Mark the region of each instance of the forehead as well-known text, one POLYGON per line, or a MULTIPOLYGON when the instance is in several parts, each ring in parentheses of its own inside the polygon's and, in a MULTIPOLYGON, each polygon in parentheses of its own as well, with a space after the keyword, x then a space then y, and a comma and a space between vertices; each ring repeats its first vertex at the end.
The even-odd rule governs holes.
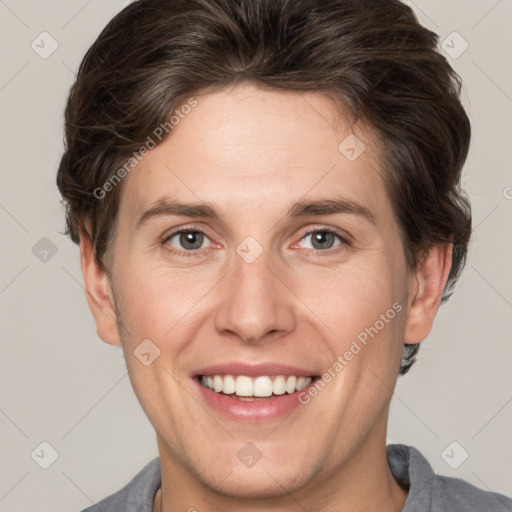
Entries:
POLYGON ((174 120, 174 126, 169 137, 149 152, 126 178, 121 207, 139 213, 163 196, 179 196, 182 200, 201 201, 218 204, 220 208, 237 207, 240 213, 251 210, 251 214, 259 212, 262 207, 271 208, 273 204, 290 204, 304 198, 315 199, 334 194, 385 208, 386 196, 382 179, 383 172, 378 138, 371 128, 360 123, 352 125, 342 109, 327 96, 317 92, 272 91, 245 84, 195 97, 195 106, 183 110, 174 120))

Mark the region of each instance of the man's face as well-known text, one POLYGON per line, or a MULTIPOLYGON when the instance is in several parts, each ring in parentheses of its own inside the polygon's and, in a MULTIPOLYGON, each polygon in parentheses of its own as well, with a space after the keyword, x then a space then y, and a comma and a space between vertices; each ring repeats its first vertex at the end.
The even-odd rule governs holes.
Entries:
POLYGON ((383 169, 375 133, 339 121, 331 103, 319 93, 269 92, 245 84, 237 88, 196 97, 197 105, 175 126, 169 138, 149 153, 126 178, 120 206, 118 227, 113 254, 113 288, 124 351, 132 385, 157 434, 163 466, 190 473, 198 482, 237 495, 270 495, 324 479, 362 452, 370 453, 384 445, 388 406, 399 368, 412 278, 407 268, 398 229, 382 179, 383 169), (152 361, 158 346, 159 356, 146 366, 134 353, 144 339, 145 363, 152 361), (255 387, 264 397, 235 397, 234 388, 242 395, 253 395, 255 387), (176 204, 199 207, 188 211, 170 208, 176 204), (330 374, 322 383, 318 378, 330 374))

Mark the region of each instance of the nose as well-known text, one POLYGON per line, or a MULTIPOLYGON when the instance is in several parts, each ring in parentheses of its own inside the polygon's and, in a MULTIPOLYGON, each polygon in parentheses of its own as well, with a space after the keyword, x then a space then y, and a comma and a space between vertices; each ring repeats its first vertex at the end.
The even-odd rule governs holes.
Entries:
POLYGON ((265 251, 254 261, 249 263, 237 254, 234 255, 234 267, 222 282, 219 290, 220 296, 220 301, 215 317, 215 327, 221 334, 239 337, 243 342, 252 344, 261 343, 265 340, 275 339, 293 331, 296 323, 294 300, 294 295, 286 285, 286 280, 282 267, 280 272, 278 266, 271 261, 271 255, 265 251))

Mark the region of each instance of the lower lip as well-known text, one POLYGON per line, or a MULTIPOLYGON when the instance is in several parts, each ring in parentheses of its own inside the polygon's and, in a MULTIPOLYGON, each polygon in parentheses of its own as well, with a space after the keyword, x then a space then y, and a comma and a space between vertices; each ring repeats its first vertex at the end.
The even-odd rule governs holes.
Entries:
POLYGON ((196 377, 194 381, 205 400, 211 407, 225 416, 231 419, 253 421, 268 421, 281 418, 290 414, 293 410, 302 405, 299 399, 299 395, 305 392, 316 383, 316 378, 307 386, 299 391, 293 393, 270 397, 267 399, 244 400, 236 399, 224 394, 216 392, 203 386, 196 377))

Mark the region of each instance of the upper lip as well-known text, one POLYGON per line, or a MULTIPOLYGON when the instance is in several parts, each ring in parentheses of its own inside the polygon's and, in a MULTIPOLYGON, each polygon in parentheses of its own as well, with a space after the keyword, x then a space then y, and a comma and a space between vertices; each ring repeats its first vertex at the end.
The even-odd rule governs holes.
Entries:
POLYGON ((269 377, 282 375, 285 376, 310 377, 315 376, 315 372, 307 369, 294 366, 272 363, 259 363, 257 364, 239 361, 241 362, 237 362, 221 363, 207 366, 193 372, 192 376, 204 376, 223 375, 241 375, 253 377, 262 376, 269 376, 269 377))

